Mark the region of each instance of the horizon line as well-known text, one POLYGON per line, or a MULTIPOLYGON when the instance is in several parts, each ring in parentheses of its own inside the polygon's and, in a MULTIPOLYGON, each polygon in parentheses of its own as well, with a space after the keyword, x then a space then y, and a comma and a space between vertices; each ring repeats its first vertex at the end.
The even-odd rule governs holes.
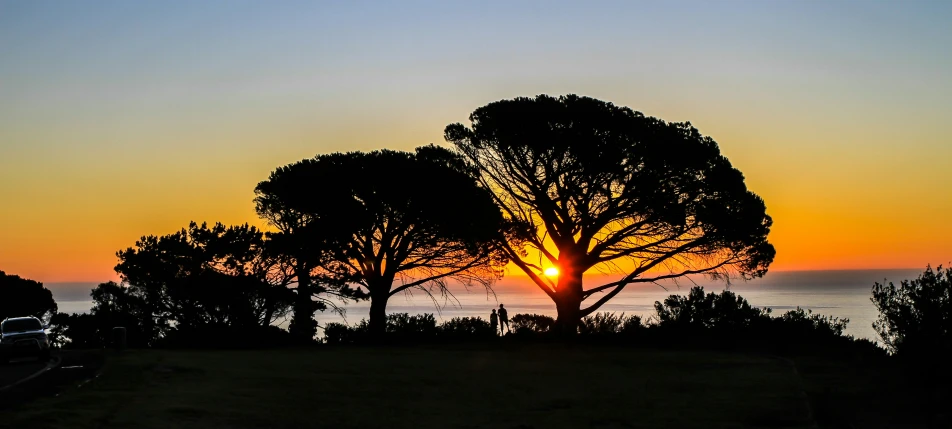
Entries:
MULTIPOLYGON (((766 274, 775 273, 786 273, 825 272, 845 272, 868 271, 900 271, 923 270, 925 268, 909 267, 903 268, 851 268, 829 269, 795 269, 771 270, 766 274)), ((40 281, 44 284, 98 284, 117 280, 112 279, 103 281, 83 281, 79 280, 65 281, 51 281, 53 282, 40 281)), ((622 275, 621 273, 617 274, 595 273, 590 274, 585 274, 585 276, 601 276, 622 275)), ((528 277, 520 272, 505 276, 504 278, 513 276, 528 277)))

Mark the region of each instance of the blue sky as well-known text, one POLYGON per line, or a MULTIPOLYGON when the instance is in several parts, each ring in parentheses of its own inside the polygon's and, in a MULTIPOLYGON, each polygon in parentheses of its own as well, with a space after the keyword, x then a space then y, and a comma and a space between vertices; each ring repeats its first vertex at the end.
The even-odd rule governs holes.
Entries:
POLYGON ((9 204, 0 214, 0 262, 6 271, 63 281, 96 280, 112 275, 113 253, 142 235, 167 233, 193 221, 255 222, 251 201, 253 186, 275 167, 323 152, 382 148, 406 149, 441 140, 443 127, 491 101, 525 95, 578 93, 604 99, 672 121, 689 120, 720 143, 723 152, 747 175, 748 186, 765 198, 777 225, 770 239, 778 246, 778 268, 896 268, 942 263, 952 252, 952 230, 938 214, 952 209, 951 174, 945 164, 952 152, 952 135, 944 124, 952 112, 952 7, 949 2, 905 1, 431 2, 0 1, 0 198, 9 204))

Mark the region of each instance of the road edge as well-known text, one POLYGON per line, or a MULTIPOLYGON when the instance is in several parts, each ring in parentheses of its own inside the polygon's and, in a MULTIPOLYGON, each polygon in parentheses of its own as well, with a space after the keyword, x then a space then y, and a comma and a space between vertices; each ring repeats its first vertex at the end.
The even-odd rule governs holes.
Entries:
POLYGON ((45 367, 28 376, 18 380, 10 384, 4 386, 0 386, 0 392, 4 391, 31 380, 59 366, 62 360, 59 356, 53 356, 45 367))

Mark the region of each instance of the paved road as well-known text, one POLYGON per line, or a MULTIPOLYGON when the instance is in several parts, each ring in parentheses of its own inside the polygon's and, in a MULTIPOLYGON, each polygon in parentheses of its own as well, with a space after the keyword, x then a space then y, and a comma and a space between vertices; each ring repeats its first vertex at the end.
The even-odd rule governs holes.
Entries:
POLYGON ((59 364, 37 376, 11 387, 4 387, 24 378, 29 377, 47 366, 47 362, 25 361, 15 361, 5 365, 0 364, 0 410, 13 409, 37 398, 55 395, 64 387, 78 384, 93 377, 98 373, 104 362, 103 351, 63 351, 54 353, 54 359, 59 359, 59 364))
POLYGON ((38 361, 35 359, 19 359, 6 364, 0 363, 0 388, 10 385, 20 380, 30 376, 42 369, 46 367, 48 362, 44 361, 38 361))

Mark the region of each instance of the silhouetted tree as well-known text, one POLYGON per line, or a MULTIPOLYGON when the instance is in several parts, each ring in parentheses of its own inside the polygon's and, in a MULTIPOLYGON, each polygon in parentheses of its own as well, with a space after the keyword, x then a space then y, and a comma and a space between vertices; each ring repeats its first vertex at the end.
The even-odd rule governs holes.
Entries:
POLYGON ((935 271, 929 266, 917 279, 901 281, 900 285, 875 283, 872 292, 872 301, 880 312, 879 317, 873 325, 883 341, 891 351, 900 355, 921 356, 926 355, 952 357, 952 269, 939 266, 935 271))
POLYGON ((127 334, 127 346, 132 347, 144 347, 154 344, 158 333, 147 331, 145 321, 153 318, 148 311, 142 289, 134 289, 112 282, 98 284, 91 292, 93 306, 88 314, 73 314, 57 313, 51 320, 51 337, 58 345, 73 348, 100 348, 109 346, 113 336, 112 329, 116 327, 125 327, 127 334))
POLYGON ((523 335, 528 334, 543 334, 551 332, 556 327, 556 320, 548 316, 536 314, 515 314, 511 319, 512 332, 523 335))
POLYGON ((585 336, 609 336, 618 334, 628 336, 634 335, 641 331, 645 328, 640 317, 636 315, 627 316, 623 313, 617 315, 614 313, 598 312, 581 319, 578 330, 580 335, 585 336))
POLYGON ((479 284, 488 287, 492 281, 500 276, 507 260, 497 251, 500 231, 504 230, 501 216, 489 193, 478 185, 462 159, 445 149, 428 145, 412 153, 384 150, 367 153, 356 152, 322 155, 277 169, 255 189, 261 201, 268 201, 267 218, 300 217, 306 220, 293 234, 296 242, 307 243, 326 252, 313 259, 323 277, 338 283, 353 283, 365 289, 371 300, 369 323, 372 335, 377 336, 385 332, 386 305, 390 296, 415 288, 433 297, 433 292, 447 294, 447 279, 453 279, 468 285, 479 284))
POLYGON ((276 230, 267 233, 267 253, 278 258, 286 263, 291 278, 295 284, 295 296, 289 332, 300 341, 308 342, 314 339, 317 331, 317 323, 314 319, 315 312, 331 308, 342 313, 334 300, 341 301, 367 299, 366 294, 359 289, 348 287, 346 278, 321 275, 319 268, 328 262, 331 253, 327 246, 335 244, 323 237, 313 237, 317 227, 307 228, 315 218, 310 214, 288 204, 296 200, 287 196, 306 194, 311 196, 315 191, 314 187, 328 185, 309 182, 306 176, 296 177, 297 173, 306 173, 301 170, 282 167, 272 173, 270 179, 259 183, 255 190, 255 204, 257 214, 276 230))
POLYGON ((208 325, 231 326, 267 326, 286 314, 292 298, 286 286, 288 281, 277 266, 263 251, 263 234, 254 227, 246 225, 227 227, 221 224, 209 226, 192 222, 188 228, 162 237, 152 236, 142 237, 135 246, 117 253, 119 260, 116 270, 129 287, 102 285, 93 292, 103 294, 96 304, 104 310, 114 305, 117 311, 131 311, 132 305, 143 306, 137 312, 142 318, 142 329, 151 338, 157 338, 172 328, 185 329, 208 325))
POLYGON ((90 349, 103 347, 103 342, 99 335, 100 328, 97 324, 93 315, 87 313, 79 314, 56 313, 50 318, 49 339, 51 343, 54 347, 66 348, 77 348, 90 349))
POLYGON ((672 294, 662 302, 655 302, 654 306, 656 311, 659 325, 663 327, 673 327, 707 329, 736 329, 750 327, 756 323, 769 320, 770 309, 761 309, 750 305, 744 298, 726 290, 718 294, 713 292, 705 294, 703 287, 693 287, 686 296, 672 294))
POLYGON ((0 320, 10 317, 21 317, 32 316, 47 321, 57 310, 57 305, 50 291, 44 287, 42 283, 20 277, 16 275, 9 275, 0 270, 0 320))
POLYGON ((746 188, 743 176, 719 151, 717 144, 687 123, 669 123, 611 103, 573 95, 556 98, 545 96, 498 101, 477 109, 470 115, 471 128, 458 123, 446 126, 445 137, 479 170, 482 184, 493 191, 495 200, 508 220, 525 228, 506 248, 507 254, 556 304, 560 329, 574 333, 581 317, 588 316, 630 284, 703 273, 718 278, 736 275, 745 278, 763 276, 775 254, 774 248, 766 240, 772 222, 761 199, 746 188), (525 245, 538 252, 561 270, 556 283, 540 276, 541 266, 526 255, 525 245), (585 289, 582 274, 593 269, 622 275, 620 279, 585 289))

